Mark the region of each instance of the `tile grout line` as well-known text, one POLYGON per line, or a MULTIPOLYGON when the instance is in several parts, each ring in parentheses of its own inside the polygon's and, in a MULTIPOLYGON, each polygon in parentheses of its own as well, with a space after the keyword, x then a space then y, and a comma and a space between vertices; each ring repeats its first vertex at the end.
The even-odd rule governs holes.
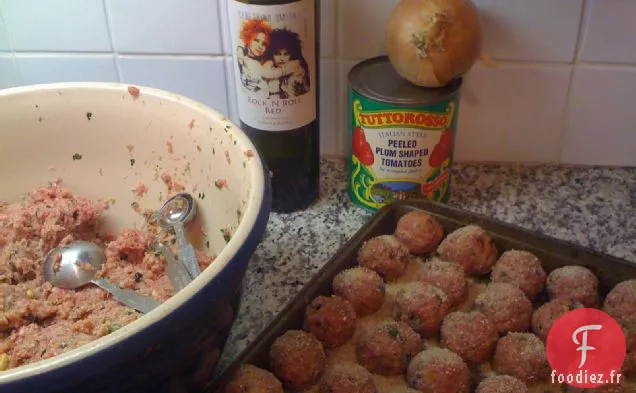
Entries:
POLYGON ((589 0, 583 0, 576 43, 575 44, 574 56, 570 73, 568 86, 567 88, 565 100, 561 114, 561 130, 558 141, 558 156, 556 160, 557 163, 563 163, 566 134, 568 129, 570 108, 572 99, 573 90, 573 86, 575 79, 578 64, 580 64, 578 60, 584 35, 588 24, 589 12, 589 0))
POLYGON ((107 32, 109 39, 112 52, 113 56, 114 67, 117 80, 121 83, 122 82, 122 74, 120 62, 115 49, 112 30, 111 20, 106 2, 106 0, 102 0, 102 6, 106 22, 107 32))

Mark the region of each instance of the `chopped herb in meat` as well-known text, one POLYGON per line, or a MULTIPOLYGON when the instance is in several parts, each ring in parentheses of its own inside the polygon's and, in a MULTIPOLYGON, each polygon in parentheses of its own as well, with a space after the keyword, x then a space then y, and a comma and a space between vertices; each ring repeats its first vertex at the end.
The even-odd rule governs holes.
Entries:
POLYGON ((205 247, 209 249, 210 245, 209 241, 210 240, 206 241, 205 245, 207 246, 205 247))
POLYGON ((87 119, 90 121, 92 117, 92 113, 91 112, 87 112, 86 115, 87 119))
POLYGON ((143 275, 141 274, 143 273, 137 272, 134 275, 134 280, 137 284, 138 283, 140 282, 143 275))
POLYGON ((78 153, 74 153, 72 157, 73 160, 80 160, 82 159, 82 155, 78 153))
POLYGON ((136 159, 132 158, 130 160, 130 165, 133 166, 134 166, 135 162, 135 160, 136 159))
POLYGON ((389 327, 388 332, 391 337, 395 339, 398 338, 399 334, 399 332, 397 328, 393 327, 389 327))
POLYGON ((229 242, 231 239, 231 234, 229 229, 221 229, 220 231, 223 235, 224 240, 227 242, 229 242))

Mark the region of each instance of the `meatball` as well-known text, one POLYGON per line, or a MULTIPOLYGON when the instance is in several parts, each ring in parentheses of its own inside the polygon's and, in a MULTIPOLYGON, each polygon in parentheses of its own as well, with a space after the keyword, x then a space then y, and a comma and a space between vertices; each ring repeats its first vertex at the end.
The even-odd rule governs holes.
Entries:
POLYGON ((358 253, 358 261, 360 266, 369 268, 375 271, 388 282, 396 279, 404 273, 411 256, 408 248, 404 245, 393 235, 381 235, 370 239, 363 244, 358 253))
POLYGON ((618 319, 617 320, 623 331, 626 342, 626 357, 620 372, 625 376, 630 377, 636 374, 636 315, 631 315, 631 316, 618 319))
POLYGON ((448 349, 440 348, 431 348, 418 353, 413 359, 408 366, 406 374, 406 380, 409 386, 423 393, 468 393, 470 390, 470 370, 466 363, 456 354, 448 349))
POLYGON ((411 211, 401 217, 398 221, 394 235, 401 242, 414 254, 422 254, 435 251, 444 236, 444 232, 443 228, 437 220, 428 213, 421 211, 411 211))
POLYGON ((356 327, 356 313, 351 303, 344 299, 337 296, 318 296, 306 307, 303 328, 322 342, 324 348, 335 348, 340 346, 347 342, 354 334, 356 327))
POLYGON ((496 246, 490 235, 480 227, 475 225, 469 225, 460 228, 449 234, 440 244, 437 251, 443 259, 458 263, 463 267, 467 275, 481 275, 489 272, 497 259, 498 251, 496 246))
POLYGON ((586 393, 627 393, 632 391, 630 390, 626 390, 629 388, 625 388, 622 383, 605 384, 595 388, 585 390, 586 393))
POLYGON ((383 321, 359 335, 356 344, 356 356, 359 363, 371 372, 387 376, 403 374, 409 362, 421 349, 422 343, 420 336, 405 323, 394 321, 383 321))
POLYGON ((508 283, 518 286, 531 301, 544 289, 547 276, 543 268, 540 260, 533 254, 527 251, 515 250, 510 250, 503 253, 495 264, 491 273, 491 282, 508 283))
POLYGON ((476 308, 488 317, 494 324, 498 332, 502 335, 508 332, 523 332, 529 330, 533 311, 533 307, 530 301, 520 289, 512 284, 504 283, 490 283, 485 291, 478 295, 475 301, 476 308))
POLYGON ((333 281, 332 286, 333 293, 349 301, 353 306, 358 316, 363 317, 374 313, 380 309, 384 301, 385 295, 385 284, 380 275, 373 270, 363 267, 355 267, 343 271, 337 274, 333 281))
POLYGON ((468 365, 476 365, 482 363, 492 355, 499 338, 498 332, 494 325, 483 313, 476 311, 466 312, 456 311, 447 315, 442 324, 441 329, 441 343, 447 348, 460 356, 468 365))
POLYGON ((475 392, 476 393, 527 393, 528 389, 525 383, 514 377, 507 375, 497 375, 495 376, 491 376, 484 379, 480 382, 475 392))
POLYGON ((565 299, 555 299, 545 303, 535 310, 532 316, 531 322, 532 330, 539 338, 545 342, 547 339, 549 331, 558 318, 575 309, 584 308, 583 304, 576 302, 570 302, 565 299))
POLYGON ((343 362, 331 365, 326 368, 324 375, 319 384, 319 393, 377 393, 377 389, 371 373, 366 369, 360 365, 352 362, 343 362))
POLYGON ((432 337, 437 336, 442 321, 450 310, 451 304, 450 300, 446 294, 440 289, 430 284, 422 282, 413 282, 402 286, 396 293, 392 309, 392 314, 394 319, 408 324, 416 332, 426 337, 432 337))
POLYGON ((604 302, 604 311, 614 318, 622 318, 636 315, 636 279, 622 281, 616 285, 612 289, 607 295, 604 302))
POLYGON ((434 285, 444 291, 447 295, 452 305, 457 305, 461 303, 465 297, 467 292, 467 280, 463 268, 458 264, 454 262, 450 262, 439 260, 431 260, 423 265, 421 272, 419 275, 418 280, 434 285))
POLYGON ((550 374, 550 367, 546 357, 546 351, 545 344, 535 335, 531 333, 521 333, 511 332, 499 340, 496 347, 493 359, 493 365, 494 369, 497 373, 511 375, 528 384, 532 384, 541 381, 547 381, 550 374))
POLYGON ((636 373, 636 351, 631 351, 626 353, 626 356, 622 367, 621 368, 621 373, 622 375, 631 379, 636 373))
POLYGON ((271 372, 248 364, 242 366, 237 374, 228 385, 224 393, 284 393, 284 391, 281 383, 271 372))
POLYGON ((583 266, 563 266, 552 271, 547 277, 546 286, 550 299, 562 298, 574 302, 578 302, 587 307, 595 307, 598 303, 598 279, 593 272, 583 266))
POLYGON ((326 356, 321 342, 312 335, 306 332, 299 330, 289 330, 276 339, 272 345, 269 352, 270 363, 274 374, 280 379, 286 388, 297 390, 303 390, 316 384, 322 376, 324 372, 326 363, 326 356))

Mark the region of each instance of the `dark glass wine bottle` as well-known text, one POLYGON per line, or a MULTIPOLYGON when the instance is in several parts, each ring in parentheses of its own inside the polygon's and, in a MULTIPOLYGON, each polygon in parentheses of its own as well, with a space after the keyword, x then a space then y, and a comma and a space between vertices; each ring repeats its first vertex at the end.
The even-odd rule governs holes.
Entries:
POLYGON ((240 125, 256 146, 270 171, 273 196, 272 209, 277 212, 291 212, 304 209, 317 199, 319 192, 320 145, 319 140, 319 0, 228 0, 228 14, 229 20, 240 125))

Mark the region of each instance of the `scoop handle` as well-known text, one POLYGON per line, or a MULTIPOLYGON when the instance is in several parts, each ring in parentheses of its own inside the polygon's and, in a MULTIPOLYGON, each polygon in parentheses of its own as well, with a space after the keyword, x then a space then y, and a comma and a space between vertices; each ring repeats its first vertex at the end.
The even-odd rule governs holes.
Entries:
POLYGON ((176 260, 175 256, 172 251, 168 246, 160 247, 160 251, 167 261, 167 269, 168 276, 174 288, 175 292, 178 292, 189 284, 192 280, 190 273, 182 262, 176 260))
POLYGON ((111 283, 105 279, 96 279, 91 282, 112 294, 115 299, 130 307, 135 309, 140 312, 145 314, 151 311, 160 305, 160 303, 152 298, 140 294, 130 289, 123 289, 118 286, 111 283))
POLYGON ((201 272, 194 248, 187 239, 185 233, 183 226, 181 222, 177 222, 173 224, 174 230, 177 241, 179 258, 189 272, 192 279, 196 278, 201 272))

